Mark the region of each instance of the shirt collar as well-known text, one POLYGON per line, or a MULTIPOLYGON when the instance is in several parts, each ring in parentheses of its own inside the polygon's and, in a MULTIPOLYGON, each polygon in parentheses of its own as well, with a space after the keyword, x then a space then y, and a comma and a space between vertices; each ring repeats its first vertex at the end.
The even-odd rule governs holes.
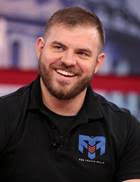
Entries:
POLYGON ((30 94, 30 98, 29 105, 28 109, 34 110, 38 109, 36 110, 40 110, 40 109, 42 105, 42 97, 40 85, 40 78, 38 75, 37 79, 32 82, 31 90, 30 94))
MULTIPOLYGON (((85 120, 83 121, 90 120, 94 120, 103 118, 103 115, 100 109, 100 106, 97 95, 91 88, 92 87, 88 87, 84 103, 81 109, 78 114, 80 120, 85 120)), ((43 105, 41 92, 40 83, 40 77, 38 77, 33 83, 32 85, 30 98, 29 107, 27 108, 32 109, 36 109, 40 110, 41 109, 43 105)))
POLYGON ((100 109, 100 104, 98 100, 97 94, 94 92, 93 91, 91 87, 88 87, 84 103, 80 111, 79 112, 79 118, 82 122, 83 119, 83 122, 91 121, 99 119, 102 119, 103 117, 103 115, 100 109))

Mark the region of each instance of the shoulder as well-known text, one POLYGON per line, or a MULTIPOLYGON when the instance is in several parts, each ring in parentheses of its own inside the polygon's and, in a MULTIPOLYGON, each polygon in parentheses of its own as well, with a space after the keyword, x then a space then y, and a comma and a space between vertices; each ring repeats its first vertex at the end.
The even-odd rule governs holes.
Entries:
POLYGON ((14 127, 15 129, 18 123, 21 119, 23 115, 25 110, 27 107, 29 101, 30 85, 26 85, 28 86, 23 87, 12 93, 4 96, 0 97, 0 131, 5 129, 5 132, 13 131, 14 127))
POLYGON ((2 114, 3 115, 6 111, 6 114, 8 110, 8 112, 13 111, 15 110, 16 111, 20 110, 20 108, 25 101, 26 101, 29 94, 30 86, 28 85, 24 87, 22 87, 16 91, 7 95, 0 97, 0 110, 2 114))
POLYGON ((129 138, 133 136, 136 137, 133 135, 137 135, 137 139, 139 137, 140 139, 140 122, 132 115, 130 111, 124 108, 121 108, 115 104, 109 101, 102 96, 96 93, 95 92, 95 97, 96 97, 99 104, 100 109, 103 114, 104 118, 104 120, 109 130, 109 131, 113 137, 117 138, 120 140, 131 139, 129 138))
POLYGON ((25 86, 10 94, 5 96, 0 97, 0 152, 7 144, 7 143, 16 132, 17 126, 19 126, 19 123, 23 117, 24 113, 24 111, 28 102, 28 101, 30 86, 25 86))
POLYGON ((115 122, 117 120, 119 122, 132 119, 134 118, 131 113, 128 109, 119 107, 119 106, 112 102, 107 100, 106 98, 96 93, 95 92, 95 97, 96 97, 102 111, 106 119, 107 117, 110 122, 112 118, 115 122))

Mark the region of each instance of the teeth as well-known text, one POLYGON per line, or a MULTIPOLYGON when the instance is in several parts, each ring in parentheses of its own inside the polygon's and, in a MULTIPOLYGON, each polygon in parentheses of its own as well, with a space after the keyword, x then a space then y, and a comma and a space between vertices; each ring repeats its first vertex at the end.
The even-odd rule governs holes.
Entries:
POLYGON ((63 70, 57 70, 56 69, 57 73, 59 73, 65 76, 74 76, 74 74, 69 72, 67 72, 63 70))

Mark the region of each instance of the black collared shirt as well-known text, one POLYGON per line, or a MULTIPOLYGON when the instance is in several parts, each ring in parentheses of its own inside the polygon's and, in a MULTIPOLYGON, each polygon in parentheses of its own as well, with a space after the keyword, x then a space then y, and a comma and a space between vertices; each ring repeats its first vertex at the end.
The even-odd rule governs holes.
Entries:
POLYGON ((0 99, 0 177, 0 181, 6 181, 23 182, 27 181, 34 182, 51 182, 55 181, 60 182, 72 182, 79 181, 83 182, 87 181, 104 182, 108 182, 121 181, 129 179, 140 179, 140 123, 128 112, 121 109, 109 102, 99 95, 92 92, 91 88, 88 88, 84 104, 75 118, 75 122, 70 126, 65 134, 59 132, 58 128, 52 121, 53 119, 43 106, 41 95, 39 78, 29 85, 20 89, 12 94, 5 96, 0 99))

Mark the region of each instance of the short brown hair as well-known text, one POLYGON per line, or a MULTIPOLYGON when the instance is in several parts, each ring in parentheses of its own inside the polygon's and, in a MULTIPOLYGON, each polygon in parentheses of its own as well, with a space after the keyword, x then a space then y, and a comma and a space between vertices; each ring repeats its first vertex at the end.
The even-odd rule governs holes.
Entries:
POLYGON ((95 26, 98 31, 98 32, 100 36, 101 43, 101 47, 104 47, 105 41, 105 35, 103 26, 100 20, 96 15, 95 13, 91 12, 88 10, 78 7, 68 7, 70 8, 61 9, 55 12, 50 18, 47 23, 45 27, 45 34, 50 28, 51 27, 56 24, 63 24, 67 26, 71 27, 79 25, 88 25, 95 26))

